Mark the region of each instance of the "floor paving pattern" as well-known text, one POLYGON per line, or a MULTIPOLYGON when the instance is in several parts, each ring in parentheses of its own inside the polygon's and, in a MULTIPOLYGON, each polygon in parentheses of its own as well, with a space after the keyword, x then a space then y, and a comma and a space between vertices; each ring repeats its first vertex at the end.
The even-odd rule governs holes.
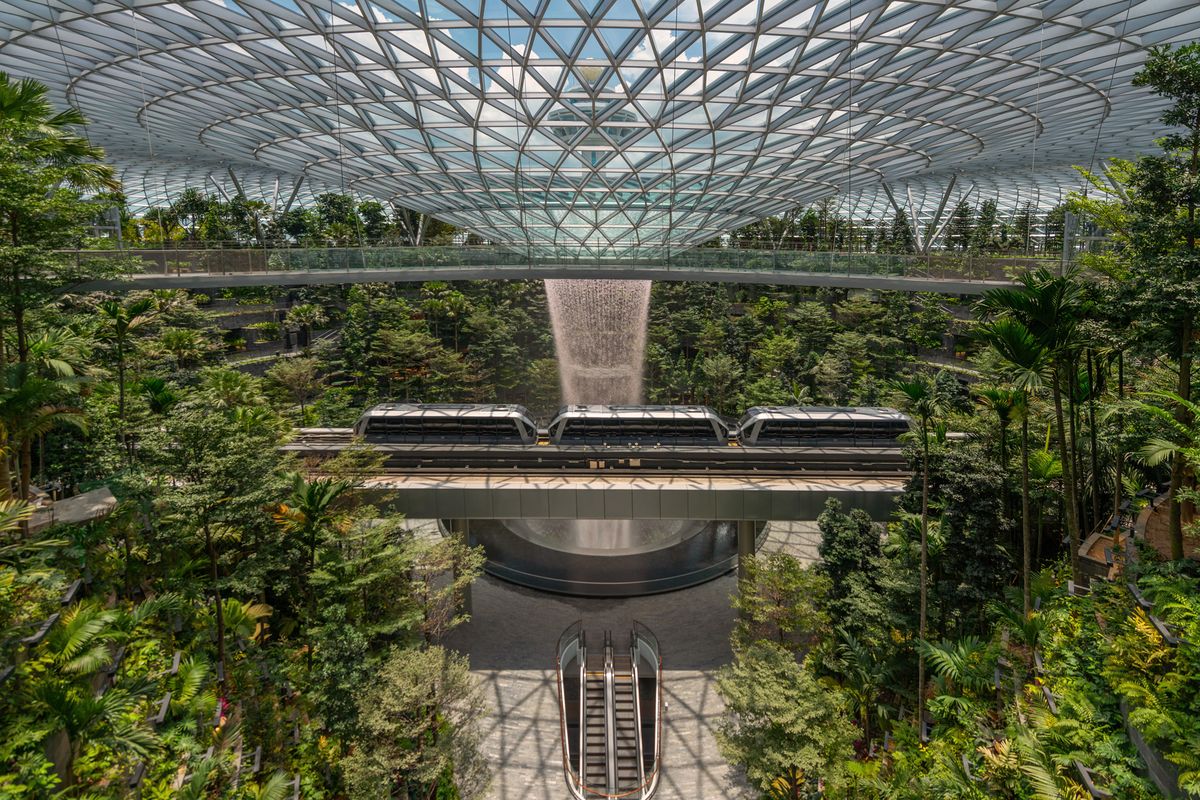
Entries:
MULTIPOLYGON (((558 698, 553 667, 557 637, 567 626, 580 619, 592 637, 611 629, 617 642, 623 642, 634 619, 648 626, 659 638, 664 659, 665 703, 661 783, 655 797, 664 800, 693 800, 715 798, 737 800, 754 796, 736 770, 730 768, 718 751, 714 731, 725 710, 715 687, 715 670, 730 660, 729 636, 736 617, 729 604, 737 583, 731 574, 697 587, 648 597, 609 599, 560 596, 524 589, 485 575, 473 586, 472 620, 452 633, 447 644, 469 655, 473 671, 479 676, 491 713, 483 723, 484 753, 493 770, 489 800, 565 800, 569 797, 563 777, 558 698)), ((773 523, 763 548, 767 552, 784 550, 808 562, 815 559, 818 539, 814 523, 773 523)))

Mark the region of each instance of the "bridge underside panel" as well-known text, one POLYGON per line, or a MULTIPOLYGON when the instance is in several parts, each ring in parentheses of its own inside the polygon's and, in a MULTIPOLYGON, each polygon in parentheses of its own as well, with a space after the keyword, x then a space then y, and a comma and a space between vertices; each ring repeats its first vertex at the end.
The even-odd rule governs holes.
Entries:
POLYGON ((744 478, 637 478, 593 477, 531 478, 471 476, 415 476, 372 483, 365 490, 378 506, 413 518, 482 519, 713 520, 815 520, 829 498, 839 499, 846 509, 861 508, 878 521, 889 519, 905 481, 901 478, 864 479, 744 478))

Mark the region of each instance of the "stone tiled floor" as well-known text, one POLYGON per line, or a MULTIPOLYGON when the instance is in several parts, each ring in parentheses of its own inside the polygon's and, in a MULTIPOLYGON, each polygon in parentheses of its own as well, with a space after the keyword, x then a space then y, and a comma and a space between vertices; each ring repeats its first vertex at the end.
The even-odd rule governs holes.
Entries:
MULTIPOLYGON (((480 677, 491 712, 483 727, 485 753, 493 768, 491 800, 564 800, 568 797, 562 772, 558 700, 554 682, 553 660, 558 634, 579 619, 593 637, 608 629, 622 642, 633 619, 646 624, 659 637, 664 661, 665 715, 663 741, 663 773, 657 797, 663 800, 698 800, 751 797, 741 777, 726 764, 718 751, 713 731, 724 710, 713 681, 716 668, 730 660, 729 635, 735 618, 728 601, 736 586, 735 577, 727 575, 698 587, 654 596, 623 599, 600 599, 557 596, 517 587, 487 576, 476 582, 473 593, 473 619, 452 634, 447 644, 469 654, 473 671, 480 677)), ((815 558, 817 538, 814 523, 774 523, 763 549, 788 551, 807 561, 815 558)))

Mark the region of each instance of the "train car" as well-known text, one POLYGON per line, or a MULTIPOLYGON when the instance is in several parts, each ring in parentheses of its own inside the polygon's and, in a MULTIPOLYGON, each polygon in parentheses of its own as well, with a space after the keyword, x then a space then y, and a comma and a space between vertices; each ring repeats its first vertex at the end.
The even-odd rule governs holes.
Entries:
POLYGON ((754 407, 748 410, 738 423, 735 432, 740 444, 748 447, 761 446, 776 447, 799 446, 866 446, 895 447, 899 436, 909 430, 910 420, 906 415, 894 409, 867 407, 814 407, 754 407))
POLYGON ((560 408, 548 426, 549 442, 556 445, 633 446, 684 445, 707 446, 724 446, 728 440, 728 427, 711 408, 699 406, 609 405, 573 405, 560 408))
POLYGON ((374 442, 422 444, 497 444, 536 445, 538 433, 536 424, 524 407, 519 405, 449 404, 408 404, 390 403, 377 405, 365 411, 354 427, 354 434, 374 442))

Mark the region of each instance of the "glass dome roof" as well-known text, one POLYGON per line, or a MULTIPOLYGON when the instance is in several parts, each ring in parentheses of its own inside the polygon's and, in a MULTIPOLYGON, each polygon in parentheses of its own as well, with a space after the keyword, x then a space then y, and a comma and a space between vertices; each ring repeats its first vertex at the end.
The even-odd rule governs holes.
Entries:
POLYGON ((345 191, 421 210, 497 241, 549 251, 617 256, 677 250, 795 205, 831 196, 858 197, 885 181, 918 181, 925 175, 1061 174, 1071 164, 1144 150, 1152 144, 1159 101, 1130 83, 1151 44, 1189 40, 1200 27, 1200 6, 1192 0, 963 0, 951 3, 901 0, 362 0, 214 0, 85 2, 81 0, 0 0, 0 69, 43 81, 92 119, 87 132, 129 176, 131 192, 170 194, 200 176, 226 187, 230 173, 260 192, 286 194, 302 175, 306 192, 345 191))

